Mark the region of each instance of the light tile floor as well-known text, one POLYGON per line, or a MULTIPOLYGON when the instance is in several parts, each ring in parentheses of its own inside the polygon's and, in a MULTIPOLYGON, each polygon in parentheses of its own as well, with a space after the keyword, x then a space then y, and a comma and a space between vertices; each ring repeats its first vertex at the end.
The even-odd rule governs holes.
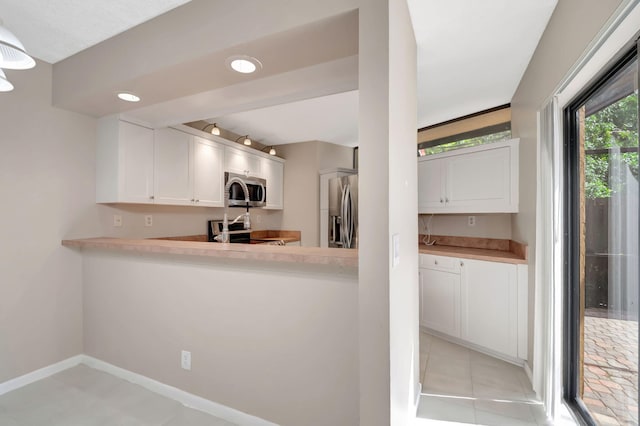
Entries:
POLYGON ((0 396, 0 425, 5 426, 144 426, 233 426, 232 423, 193 409, 188 408, 177 402, 147 390, 139 386, 83 365, 80 365, 47 378, 0 396))
POLYGON ((418 410, 418 418, 471 424, 516 426, 521 425, 547 425, 542 405, 538 402, 523 368, 449 342, 421 331, 420 338, 420 358, 422 393, 418 410))

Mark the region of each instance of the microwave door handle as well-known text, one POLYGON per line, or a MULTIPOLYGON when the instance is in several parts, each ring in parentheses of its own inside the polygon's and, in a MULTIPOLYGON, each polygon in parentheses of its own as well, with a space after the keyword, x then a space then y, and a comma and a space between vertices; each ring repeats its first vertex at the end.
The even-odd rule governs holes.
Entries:
POLYGON ((351 204, 351 200, 350 187, 348 184, 345 189, 345 203, 344 207, 345 211, 345 220, 346 224, 345 231, 345 248, 351 248, 352 232, 352 223, 351 204))
POLYGON ((340 230, 339 240, 340 238, 340 245, 344 247, 343 242, 344 244, 344 229, 345 225, 344 216, 344 191, 345 190, 341 189, 340 213, 341 222, 339 232, 340 230))
POLYGON ((261 183, 260 182, 261 194, 262 194, 261 201, 263 203, 265 203, 266 199, 266 190, 265 186, 261 183))

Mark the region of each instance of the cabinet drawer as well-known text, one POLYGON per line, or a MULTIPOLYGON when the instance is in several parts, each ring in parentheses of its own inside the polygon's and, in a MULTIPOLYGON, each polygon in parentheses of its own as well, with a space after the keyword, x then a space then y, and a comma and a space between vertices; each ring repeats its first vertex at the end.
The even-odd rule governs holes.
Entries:
POLYGON ((432 255, 428 254, 420 254, 420 267, 443 271, 456 273, 460 273, 461 262, 460 259, 453 257, 432 255))

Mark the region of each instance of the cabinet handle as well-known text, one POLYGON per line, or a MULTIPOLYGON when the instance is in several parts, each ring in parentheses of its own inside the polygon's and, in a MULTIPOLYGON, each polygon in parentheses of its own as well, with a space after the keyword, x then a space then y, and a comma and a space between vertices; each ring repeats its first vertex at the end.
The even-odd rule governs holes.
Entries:
POLYGON ((440 203, 443 203, 444 201, 441 197, 440 199, 440 203))
POLYGON ((149 197, 150 200, 154 200, 155 197, 153 195, 149 197))
POLYGON ((194 202, 195 202, 195 199, 192 199, 189 201, 194 202))
POLYGON ((463 267, 464 265, 463 261, 460 261, 460 266, 463 267))
POLYGON ((195 202, 198 203, 201 201, 198 199, 196 199, 195 202))
POLYGON ((436 260, 434 260, 434 264, 437 265, 438 263, 438 261, 436 260))
POLYGON ((447 198, 445 198, 445 202, 448 203, 449 203, 449 199, 447 198))

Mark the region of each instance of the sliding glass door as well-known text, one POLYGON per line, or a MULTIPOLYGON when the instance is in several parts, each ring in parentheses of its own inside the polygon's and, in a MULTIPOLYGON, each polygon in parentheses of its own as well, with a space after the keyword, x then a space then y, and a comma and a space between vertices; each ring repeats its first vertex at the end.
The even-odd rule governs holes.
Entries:
POLYGON ((587 424, 606 425, 638 425, 638 315, 639 249, 638 122, 638 60, 635 46, 608 69, 565 110, 565 219, 566 239, 565 300, 564 397, 576 414, 583 418, 587 424))

